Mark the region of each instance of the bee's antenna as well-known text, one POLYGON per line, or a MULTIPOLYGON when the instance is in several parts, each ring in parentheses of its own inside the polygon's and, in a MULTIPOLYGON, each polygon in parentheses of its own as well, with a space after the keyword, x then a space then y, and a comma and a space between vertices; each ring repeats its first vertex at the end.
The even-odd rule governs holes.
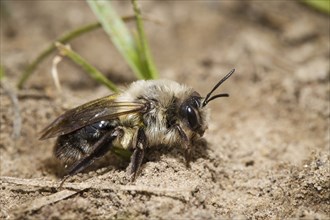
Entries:
POLYGON ((235 72, 235 69, 232 69, 225 77, 221 79, 207 95, 202 104, 202 107, 206 106, 209 102, 217 98, 222 97, 228 97, 229 95, 225 93, 223 94, 218 94, 211 97, 210 97, 215 90, 225 81, 235 72))

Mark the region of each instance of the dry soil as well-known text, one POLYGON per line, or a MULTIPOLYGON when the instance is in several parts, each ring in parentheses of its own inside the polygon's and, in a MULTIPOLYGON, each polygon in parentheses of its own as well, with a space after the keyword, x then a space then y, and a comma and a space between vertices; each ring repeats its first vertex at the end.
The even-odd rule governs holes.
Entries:
MULTIPOLYGON (((54 139, 38 141, 39 132, 52 120, 67 109, 110 93, 107 89, 91 80, 81 69, 66 59, 57 67, 63 92, 56 91, 50 72, 54 54, 39 66, 21 91, 16 90, 15 86, 25 67, 48 45, 64 33, 97 20, 84 1, 1 1, 1 64, 7 77, 1 81, 0 140, 1 166, 0 219, 228 219, 281 219, 285 218, 306 219, 330 219, 329 130, 329 56, 329 16, 316 11, 297 1, 140 1, 143 13, 150 21, 145 21, 146 30, 161 77, 175 80, 193 87, 202 94, 206 94, 214 84, 232 68, 236 68, 236 73, 220 88, 221 92, 228 92, 231 96, 210 103, 211 116, 204 143, 196 146, 190 170, 185 166, 181 146, 170 149, 164 148, 149 150, 143 163, 141 173, 133 184, 128 181, 125 174, 126 161, 110 154, 86 171, 68 179, 61 190, 57 188, 65 170, 52 154, 54 139)), ((101 29, 82 36, 71 42, 71 47, 107 75, 110 79, 123 86, 135 80, 132 73, 101 29)), ((130 2, 118 1, 113 3, 121 15, 132 15, 130 2)), ((130 28, 134 28, 134 23, 129 23, 130 28)))

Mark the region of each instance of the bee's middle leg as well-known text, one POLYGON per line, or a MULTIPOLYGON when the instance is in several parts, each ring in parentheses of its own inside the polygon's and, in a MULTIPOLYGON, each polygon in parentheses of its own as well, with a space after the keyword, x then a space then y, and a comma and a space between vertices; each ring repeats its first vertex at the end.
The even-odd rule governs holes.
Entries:
POLYGON ((129 173, 131 176, 131 181, 134 181, 136 177, 143 160, 144 156, 145 149, 147 144, 147 139, 143 128, 139 128, 138 132, 137 137, 135 148, 133 154, 132 154, 130 163, 129 168, 129 173))

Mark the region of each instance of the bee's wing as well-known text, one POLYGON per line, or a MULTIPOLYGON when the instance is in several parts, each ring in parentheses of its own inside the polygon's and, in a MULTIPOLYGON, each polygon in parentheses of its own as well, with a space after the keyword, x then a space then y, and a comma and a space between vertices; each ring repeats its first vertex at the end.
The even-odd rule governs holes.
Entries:
POLYGON ((67 134, 85 126, 102 120, 110 120, 118 117, 118 116, 127 114, 134 113, 141 111, 145 108, 145 104, 137 102, 116 102, 116 97, 119 95, 115 94, 113 95, 107 96, 87 103, 67 111, 55 120, 48 126, 42 131, 41 140, 62 135, 67 134))

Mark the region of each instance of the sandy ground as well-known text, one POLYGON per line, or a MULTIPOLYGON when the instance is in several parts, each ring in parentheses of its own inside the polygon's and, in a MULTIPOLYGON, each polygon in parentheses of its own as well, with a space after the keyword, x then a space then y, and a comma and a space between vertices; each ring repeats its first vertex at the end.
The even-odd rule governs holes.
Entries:
MULTIPOLYGON (((109 94, 108 90, 94 82, 80 69, 69 61, 62 62, 59 67, 60 78, 63 89, 62 95, 56 91, 50 73, 52 57, 43 63, 21 91, 14 90, 14 86, 26 65, 51 42, 62 34, 79 26, 95 21, 95 17, 83 1, 1 1, 1 7, 7 9, 1 15, 1 64, 6 70, 6 79, 1 82, 0 138, 1 168, 0 215, 1 219, 167 219, 281 219, 285 218, 308 219, 330 219, 329 126, 329 78, 330 72, 329 17, 319 13, 295 1, 273 1, 269 2, 237 1, 142 1, 143 14, 162 23, 148 22, 144 23, 161 77, 171 79, 188 85, 205 95, 213 84, 234 67, 238 71, 222 86, 221 91, 230 93, 230 98, 217 100, 210 104, 211 118, 205 137, 206 143, 196 146, 190 170, 185 167, 181 146, 171 149, 161 148, 148 151, 139 176, 134 183, 128 182, 125 173, 127 162, 110 154, 86 171, 71 178, 66 182, 63 189, 56 188, 64 174, 64 169, 51 153, 54 140, 38 141, 39 132, 52 120, 66 109, 96 98, 109 94)), ((136 79, 102 31, 98 30, 80 37, 71 43, 72 47, 115 82, 125 85, 136 79)), ((122 15, 132 14, 129 2, 114 2, 122 15)))

